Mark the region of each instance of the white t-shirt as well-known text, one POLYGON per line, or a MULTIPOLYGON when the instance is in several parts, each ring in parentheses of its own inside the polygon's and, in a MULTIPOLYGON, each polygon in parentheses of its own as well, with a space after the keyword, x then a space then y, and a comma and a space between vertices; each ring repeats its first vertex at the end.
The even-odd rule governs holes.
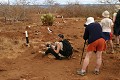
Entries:
POLYGON ((60 44, 61 48, 60 50, 64 51, 63 50, 63 46, 62 42, 55 42, 55 45, 60 44))
POLYGON ((102 32, 111 32, 111 28, 113 24, 112 20, 109 18, 106 18, 102 19, 100 23, 102 28, 102 32))

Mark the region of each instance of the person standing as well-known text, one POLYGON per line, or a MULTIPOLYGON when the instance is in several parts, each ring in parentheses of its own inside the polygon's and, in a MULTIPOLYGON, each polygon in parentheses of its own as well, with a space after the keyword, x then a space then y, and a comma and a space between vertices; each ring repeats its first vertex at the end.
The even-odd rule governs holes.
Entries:
POLYGON ((120 5, 116 5, 115 7, 116 7, 118 11, 116 15, 114 13, 113 17, 114 25, 113 30, 114 28, 114 34, 116 37, 116 43, 117 47, 120 47, 120 5))
POLYGON ((106 44, 109 40, 111 48, 111 53, 114 53, 113 45, 112 38, 112 33, 113 23, 111 19, 109 18, 110 16, 110 14, 107 10, 103 12, 102 15, 104 17, 101 21, 100 23, 102 28, 102 31, 105 37, 106 42, 106 44))
POLYGON ((97 56, 96 64, 94 72, 95 74, 99 74, 100 70, 100 68, 102 61, 102 53, 105 48, 105 44, 106 46, 104 38, 102 31, 101 25, 99 23, 95 22, 93 17, 88 17, 86 23, 84 23, 88 26, 86 26, 83 38, 84 40, 88 40, 87 52, 85 58, 83 62, 82 69, 77 71, 77 74, 80 75, 84 76, 86 73, 86 69, 89 63, 89 59, 90 59, 93 52, 96 51, 96 58, 97 56))

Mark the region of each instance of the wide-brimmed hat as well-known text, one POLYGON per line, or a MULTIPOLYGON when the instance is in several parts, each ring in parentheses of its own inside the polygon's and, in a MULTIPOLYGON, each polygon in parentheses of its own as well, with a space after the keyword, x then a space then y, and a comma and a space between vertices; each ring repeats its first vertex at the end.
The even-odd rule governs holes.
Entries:
POLYGON ((93 17, 88 17, 86 22, 85 25, 88 25, 95 22, 93 17))
POLYGON ((120 5, 115 5, 116 10, 117 9, 120 9, 120 5))
POLYGON ((110 17, 110 14, 107 10, 103 12, 102 15, 104 17, 110 17))

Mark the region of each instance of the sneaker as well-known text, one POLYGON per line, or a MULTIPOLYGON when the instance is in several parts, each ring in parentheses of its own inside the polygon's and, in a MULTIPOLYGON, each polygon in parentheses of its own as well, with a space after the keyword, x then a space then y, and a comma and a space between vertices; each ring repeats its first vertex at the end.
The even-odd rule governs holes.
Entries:
POLYGON ((94 71, 95 76, 96 75, 99 75, 101 73, 98 71, 94 71))
POLYGON ((81 72, 83 71, 79 70, 77 72, 78 75, 85 76, 86 72, 81 72))
POLYGON ((46 56, 45 52, 41 52, 43 58, 44 57, 46 56))
POLYGON ((62 60, 62 57, 58 57, 60 58, 56 58, 56 60, 62 60))
POLYGON ((117 46, 115 47, 120 48, 120 45, 118 44, 115 45, 117 46))
POLYGON ((111 52, 113 55, 114 51, 114 50, 112 50, 111 52))

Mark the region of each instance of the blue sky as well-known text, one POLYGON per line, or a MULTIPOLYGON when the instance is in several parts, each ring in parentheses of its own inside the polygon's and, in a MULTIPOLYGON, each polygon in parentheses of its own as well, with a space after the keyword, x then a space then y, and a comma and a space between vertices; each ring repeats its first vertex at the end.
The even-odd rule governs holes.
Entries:
MULTIPOLYGON (((98 0, 77 0, 78 1, 82 4, 82 3, 85 4, 92 4, 96 2, 98 0)), ((76 0, 57 0, 53 0, 56 1, 56 2, 61 4, 65 4, 69 1, 72 2, 76 2, 76 0)), ((42 4, 45 0, 29 0, 30 2, 35 1, 38 3, 42 4)), ((7 2, 8 0, 4 0, 0 0, 0 3, 2 1, 3 2, 7 2)), ((13 2, 16 0, 10 0, 8 1, 13 2)))

